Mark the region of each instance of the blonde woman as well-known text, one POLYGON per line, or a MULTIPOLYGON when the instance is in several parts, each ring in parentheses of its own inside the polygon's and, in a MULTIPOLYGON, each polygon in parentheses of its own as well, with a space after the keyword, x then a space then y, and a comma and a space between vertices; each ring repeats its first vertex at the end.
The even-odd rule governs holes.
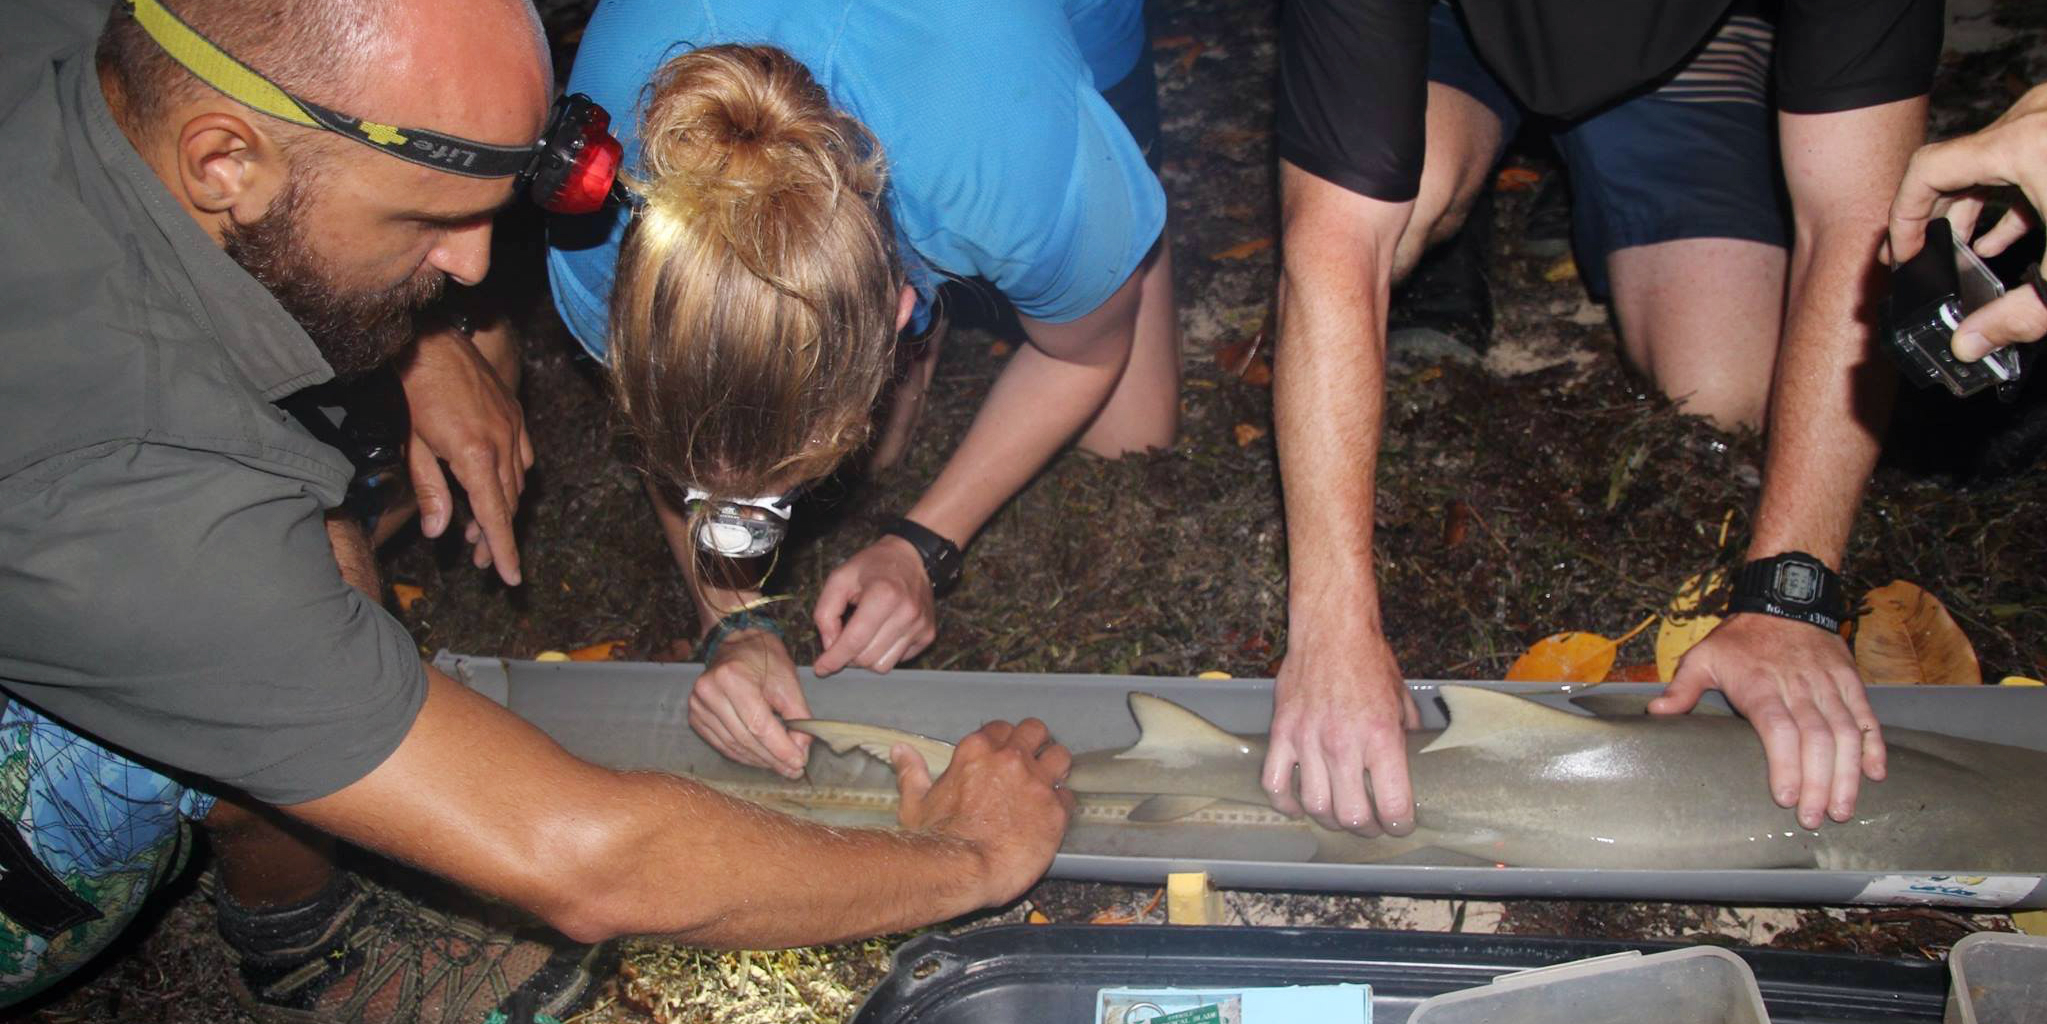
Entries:
MULTIPOLYGON (((824 644, 817 675, 852 666, 885 672, 929 646, 938 631, 936 600, 957 578, 962 550, 1000 507, 1069 442, 1105 456, 1172 444, 1176 433, 1179 356, 1164 232, 1165 197, 1146 154, 1157 131, 1155 88, 1138 0, 782 0, 607 0, 589 22, 570 84, 615 112, 636 208, 554 224, 549 262, 557 307, 585 348, 609 365, 624 421, 645 445, 650 490, 671 548, 686 568, 705 551, 740 557, 768 552, 786 525, 789 495, 870 444, 876 402, 891 377, 897 336, 929 325, 934 287, 945 278, 983 278, 1018 308, 1028 339, 1003 371, 958 449, 924 495, 885 533, 830 574, 812 614, 824 644)), ((731 758, 800 775, 808 743, 781 723, 809 713, 789 654, 772 622, 745 609, 753 593, 699 585, 707 667, 689 701, 693 728, 731 758)), ((876 451, 881 460, 897 454, 936 355, 931 344, 912 362, 876 451)))

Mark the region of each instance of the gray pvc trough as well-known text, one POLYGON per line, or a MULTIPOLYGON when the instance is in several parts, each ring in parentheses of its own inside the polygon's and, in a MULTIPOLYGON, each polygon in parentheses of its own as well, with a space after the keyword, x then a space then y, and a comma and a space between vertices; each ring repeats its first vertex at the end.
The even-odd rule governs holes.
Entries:
MULTIPOLYGON (((1300 830, 1269 827, 1269 815, 1248 813, 1241 826, 1108 824, 1102 820, 1078 820, 1049 874, 1054 877, 1157 885, 1170 871, 1205 870, 1221 886, 1390 894, 1820 904, 1870 903, 2023 908, 2047 908, 2047 850, 2042 872, 1990 875, 1791 870, 1618 870, 1304 862, 1313 847, 1300 830), (1153 848, 1202 849, 1202 858, 1155 856, 1153 848)), ((534 662, 442 653, 436 666, 542 729, 575 755, 610 767, 678 772, 799 813, 843 823, 887 823, 894 812, 879 795, 893 793, 888 769, 857 754, 842 759, 816 747, 807 784, 796 784, 732 763, 704 744, 686 723, 690 683, 703 667, 695 664, 534 662), (867 806, 825 806, 807 797, 827 790, 877 795, 867 806)), ((944 739, 961 737, 990 718, 1040 717, 1071 750, 1125 747, 1137 738, 1125 701, 1131 689, 1166 696, 1234 732, 1261 732, 1270 724, 1271 680, 897 671, 885 676, 850 670, 820 681, 804 669, 799 674, 814 715, 892 726, 944 739)), ((2047 690, 2030 687, 1878 687, 1870 688, 1871 703, 1884 723, 2047 750, 2047 690)), ((1460 682, 1561 703, 1572 691, 1556 685, 1460 682)), ((1434 695, 1439 682, 1410 682, 1428 729, 1446 724, 1434 695)), ((1655 684, 1605 684, 1600 693, 1660 693, 1655 684)), ((2041 804, 2015 813, 2047 814, 2045 796, 2041 804)))

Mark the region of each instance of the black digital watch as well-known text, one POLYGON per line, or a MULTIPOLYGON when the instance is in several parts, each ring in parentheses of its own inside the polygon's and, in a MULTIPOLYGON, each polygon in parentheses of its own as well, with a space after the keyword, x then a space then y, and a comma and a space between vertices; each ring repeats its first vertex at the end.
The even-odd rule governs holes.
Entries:
POLYGON ((918 552, 935 596, 943 597, 957 585, 963 572, 963 555, 959 547, 947 538, 905 517, 899 517, 883 529, 883 534, 903 538, 918 552))
POLYGON ((1804 552, 1792 551, 1747 563, 1737 575, 1728 606, 1729 613, 1753 612, 1805 622, 1832 633, 1838 633, 1847 613, 1843 580, 1819 559, 1804 552))

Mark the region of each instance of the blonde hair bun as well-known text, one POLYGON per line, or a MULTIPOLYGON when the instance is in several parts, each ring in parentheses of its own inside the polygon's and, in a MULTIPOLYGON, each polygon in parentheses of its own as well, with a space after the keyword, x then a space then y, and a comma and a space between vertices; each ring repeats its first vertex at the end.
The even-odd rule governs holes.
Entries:
POLYGON ((885 178, 876 143, 862 125, 832 108, 828 97, 802 64, 780 49, 755 46, 718 46, 690 52, 667 61, 654 80, 643 120, 641 168, 633 183, 655 216, 709 218, 708 228, 751 257, 745 262, 768 278, 784 246, 816 238, 840 201, 869 202, 880 194, 885 178))
POLYGON ((837 109, 800 61, 773 47, 726 45, 688 51, 665 62, 649 87, 640 123, 641 155, 629 184, 645 201, 622 240, 612 296, 609 347, 614 393, 627 425, 643 446, 650 472, 673 487, 696 486, 721 495, 764 493, 827 473, 868 437, 873 403, 890 372, 904 272, 885 201, 886 173, 880 148, 867 128, 837 109))

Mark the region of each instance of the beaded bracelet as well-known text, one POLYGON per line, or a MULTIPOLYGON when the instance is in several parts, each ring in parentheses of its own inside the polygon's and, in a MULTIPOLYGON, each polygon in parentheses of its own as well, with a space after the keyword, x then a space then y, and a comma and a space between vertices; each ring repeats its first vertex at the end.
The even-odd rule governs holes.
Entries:
POLYGON ((776 621, 752 608, 745 608, 723 616, 706 636, 699 649, 699 661, 706 665, 711 663, 721 642, 733 633, 754 629, 765 631, 780 639, 786 640, 785 633, 776 621))

